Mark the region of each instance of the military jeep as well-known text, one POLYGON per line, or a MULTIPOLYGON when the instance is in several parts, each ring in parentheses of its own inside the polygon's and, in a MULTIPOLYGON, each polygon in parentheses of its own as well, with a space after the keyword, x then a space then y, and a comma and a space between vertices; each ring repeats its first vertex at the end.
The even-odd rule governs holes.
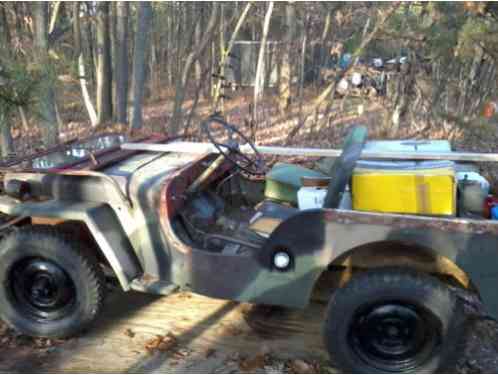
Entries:
POLYGON ((3 215, 0 249, 0 313, 3 320, 24 334, 46 337, 70 337, 89 327, 97 318, 104 304, 106 288, 113 280, 123 289, 166 295, 180 288, 215 298, 295 308, 305 308, 320 280, 331 292, 326 317, 316 316, 324 321, 324 342, 333 363, 347 372, 432 372, 446 369, 454 361, 464 311, 456 290, 478 296, 492 316, 498 316, 498 300, 495 292, 498 281, 498 225, 492 220, 421 214, 404 214, 353 209, 344 202, 348 185, 355 195, 353 175, 361 159, 453 159, 451 151, 442 156, 429 153, 365 152, 367 132, 365 127, 354 127, 347 137, 342 150, 298 149, 256 146, 237 127, 213 116, 201 124, 209 143, 189 142, 157 136, 131 140, 120 134, 107 134, 68 144, 4 164, 0 211, 3 215), (328 156, 331 163, 327 172, 281 162, 266 171, 262 154, 328 156), (297 195, 302 185, 320 187, 324 196, 319 208, 300 209, 297 195))

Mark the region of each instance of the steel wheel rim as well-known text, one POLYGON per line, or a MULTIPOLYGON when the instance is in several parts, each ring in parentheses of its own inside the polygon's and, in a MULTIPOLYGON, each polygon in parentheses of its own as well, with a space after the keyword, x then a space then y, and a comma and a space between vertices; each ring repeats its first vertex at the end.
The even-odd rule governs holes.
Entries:
POLYGON ((437 318, 429 311, 419 306, 399 301, 388 301, 370 305, 359 310, 354 316, 348 335, 349 342, 355 354, 366 364, 382 371, 395 372, 410 371, 416 369, 428 361, 439 347, 441 336, 441 329, 437 318))
POLYGON ((15 263, 10 273, 10 289, 12 300, 17 310, 28 315, 32 318, 38 321, 53 321, 61 319, 68 315, 74 309, 76 298, 76 291, 75 284, 64 269, 63 269, 53 261, 38 257, 32 257, 21 260, 15 263))

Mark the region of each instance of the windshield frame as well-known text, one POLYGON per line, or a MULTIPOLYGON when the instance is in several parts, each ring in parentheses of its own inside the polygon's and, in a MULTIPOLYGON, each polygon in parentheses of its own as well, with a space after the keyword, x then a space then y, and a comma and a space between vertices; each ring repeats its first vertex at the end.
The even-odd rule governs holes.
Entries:
POLYGON ((80 139, 73 139, 66 142, 32 154, 21 157, 5 160, 0 162, 0 172, 14 171, 19 172, 32 172, 37 173, 63 171, 64 170, 98 170, 136 153, 136 151, 124 150, 121 149, 121 144, 127 142, 163 143, 171 138, 160 134, 145 137, 141 137, 137 139, 133 139, 124 133, 109 132, 94 135, 80 139), (90 153, 76 160, 61 163, 53 167, 45 168, 35 168, 32 166, 35 159, 72 149, 78 149, 78 146, 106 137, 118 137, 120 136, 124 137, 123 141, 116 145, 100 149, 90 153))

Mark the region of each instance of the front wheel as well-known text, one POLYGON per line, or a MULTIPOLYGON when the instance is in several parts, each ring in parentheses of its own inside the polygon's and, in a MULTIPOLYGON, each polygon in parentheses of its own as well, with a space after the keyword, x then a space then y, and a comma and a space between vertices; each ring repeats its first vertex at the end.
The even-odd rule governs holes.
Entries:
POLYGON ((33 226, 14 231, 0 243, 0 315, 5 322, 22 333, 33 336, 56 338, 72 336, 89 326, 96 318, 102 308, 105 289, 105 284, 102 272, 95 258, 90 254, 85 252, 69 237, 50 227, 33 226))
POLYGON ((333 364, 348 372, 363 373, 409 372, 413 373, 442 371, 454 360, 455 344, 462 321, 462 310, 454 294, 436 278, 407 269, 388 268, 368 271, 354 277, 333 295, 328 307, 325 328, 325 343, 333 364))

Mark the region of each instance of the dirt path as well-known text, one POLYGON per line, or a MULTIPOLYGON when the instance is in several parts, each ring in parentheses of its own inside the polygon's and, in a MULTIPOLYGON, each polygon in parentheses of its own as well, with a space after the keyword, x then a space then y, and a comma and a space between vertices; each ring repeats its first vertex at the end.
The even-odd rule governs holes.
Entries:
POLYGON ((310 366, 309 370, 319 370, 326 361, 326 354, 322 346, 320 333, 324 304, 316 302, 306 310, 292 311, 217 300, 187 293, 178 293, 165 297, 158 297, 133 293, 114 293, 108 300, 107 307, 100 321, 86 334, 51 347, 38 349, 24 347, 7 349, 0 352, 0 371, 5 372, 219 372, 264 372, 283 371, 289 359, 305 359, 304 363, 297 362, 297 366, 310 366))
MULTIPOLYGON (((287 310, 218 300, 188 293, 176 293, 166 297, 158 297, 144 294, 115 292, 110 295, 102 318, 87 332, 79 337, 60 342, 38 341, 21 336, 17 338, 16 345, 8 345, 0 334, 0 372, 73 372, 192 373, 224 373, 253 372, 257 373, 308 372, 338 372, 328 365, 326 353, 322 345, 320 332, 325 305, 324 296, 318 297, 306 310, 287 310)), ((456 365, 455 370, 460 373, 489 373, 498 371, 498 326, 495 322, 481 318, 468 320, 465 337, 461 338, 465 345, 464 353, 456 365)))

